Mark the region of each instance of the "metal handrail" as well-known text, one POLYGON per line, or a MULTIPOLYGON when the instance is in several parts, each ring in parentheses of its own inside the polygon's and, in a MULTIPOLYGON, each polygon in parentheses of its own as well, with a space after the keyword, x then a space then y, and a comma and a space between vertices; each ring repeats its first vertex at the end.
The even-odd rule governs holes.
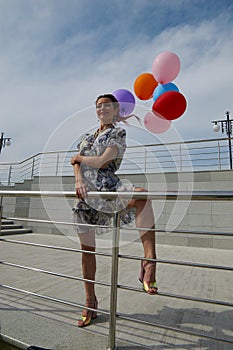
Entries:
MULTIPOLYGON (((218 200, 223 201, 227 200, 232 200, 233 196, 233 191, 213 191, 172 191, 162 192, 158 191, 140 192, 120 191, 122 192, 102 191, 104 192, 96 191, 92 191, 88 192, 88 197, 96 198, 111 199, 117 199, 119 196, 123 199, 138 199, 165 200, 163 199, 172 200, 183 200, 187 199, 198 200, 218 200)), ((38 191, 16 190, 9 191, 7 190, 0 190, 0 196, 9 197, 23 197, 27 196, 34 197, 45 197, 76 198, 74 191, 38 191)))
MULTIPOLYGON (((182 333, 228 343, 233 344, 233 341, 223 338, 200 334, 197 332, 184 330, 174 327, 152 323, 131 318, 117 313, 117 292, 118 288, 141 292, 141 290, 127 286, 118 284, 118 264, 119 258, 139 260, 150 260, 158 263, 173 264, 203 268, 233 271, 233 267, 229 266, 224 266, 167 260, 155 259, 147 259, 139 257, 119 254, 120 224, 120 212, 115 212, 114 217, 112 250, 112 254, 85 251, 76 249, 43 245, 36 243, 17 241, 8 239, 0 238, 1 241, 18 244, 25 244, 38 246, 53 249, 64 249, 81 253, 86 252, 97 255, 101 254, 112 258, 112 262, 111 283, 89 280, 69 275, 55 273, 55 272, 28 266, 25 266, 5 261, 0 262, 4 265, 11 266, 62 277, 99 284, 111 288, 110 303, 110 313, 103 310, 99 311, 110 316, 109 324, 108 347, 109 350, 115 349, 116 327, 116 319, 120 318, 155 326, 163 329, 170 330, 182 333)), ((88 193, 88 196, 95 198, 101 196, 103 198, 114 199, 120 196, 123 198, 145 199, 158 200, 162 199, 175 200, 183 200, 187 198, 194 200, 208 200, 233 201, 233 191, 210 191, 174 192, 120 192, 102 192, 94 191, 88 193)), ((75 193, 68 191, 5 191, 0 191, 0 197, 21 197, 25 196, 36 197, 52 197, 75 198, 75 193)), ((217 300, 209 300, 209 299, 178 295, 160 292, 159 295, 166 297, 209 303, 233 307, 233 303, 217 300)), ((64 301, 59 299, 53 298, 2 284, 2 287, 28 294, 37 296, 42 298, 80 307, 85 307, 85 306, 64 301)), ((0 226, 2 215, 0 206, 0 226)), ((25 219, 24 220, 32 221, 35 219, 25 219)), ((86 307, 87 309, 94 310, 94 309, 86 307)))
MULTIPOLYGON (((166 169, 166 171, 190 171, 211 170, 209 169, 222 170, 229 169, 228 156, 229 151, 226 142, 229 138, 218 138, 216 139, 183 141, 151 144, 127 146, 125 156, 118 174, 123 174, 131 171, 138 173, 148 173, 153 172, 158 173, 166 169), (153 167, 155 158, 161 167, 153 167), (201 156, 202 162, 198 163, 201 156), (134 161, 132 164, 132 153, 134 161)), ((28 179, 33 179, 34 176, 67 176, 72 174, 72 169, 70 165, 70 161, 71 155, 77 152, 77 148, 72 150, 66 150, 42 152, 36 154, 20 162, 0 162, 0 185, 9 186, 19 182, 22 182, 28 179)))
MULTIPOLYGON (((53 220, 52 223, 50 220, 40 219, 30 218, 32 219, 17 217, 10 217, 8 216, 7 218, 3 217, 3 219, 16 220, 16 221, 40 223, 53 224, 73 226, 78 225, 83 226, 81 225, 87 226, 84 224, 77 224, 69 222, 63 221, 57 221, 53 220)), ((218 235, 225 236, 233 236, 233 233, 229 232, 211 231, 201 231, 193 230, 188 232, 193 234, 196 235, 201 235, 206 234, 204 235, 220 236, 218 235)), ((171 230, 161 229, 158 228, 154 229, 150 229, 153 231, 163 233, 170 233, 171 231, 171 230)), ((172 233, 187 234, 187 230, 176 229, 172 230, 172 233)), ((93 225, 89 224, 90 227, 111 228, 112 228, 112 226, 100 225, 93 225)), ((133 231, 136 229, 131 227, 127 227, 128 232, 129 231, 133 231)), ((141 230, 145 231, 148 229, 142 227, 141 226, 141 230)))

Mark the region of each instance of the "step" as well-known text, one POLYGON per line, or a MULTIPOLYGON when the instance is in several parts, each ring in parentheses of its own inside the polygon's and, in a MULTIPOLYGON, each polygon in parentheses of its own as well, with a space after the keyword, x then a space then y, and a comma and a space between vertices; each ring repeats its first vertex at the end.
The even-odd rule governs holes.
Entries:
POLYGON ((23 234, 32 233, 32 230, 29 228, 25 228, 21 225, 19 224, 15 224, 14 221, 10 220, 11 219, 4 218, 3 220, 2 218, 0 234, 1 236, 19 234, 23 234))
POLYGON ((14 228, 15 229, 19 229, 24 227, 21 225, 7 224, 3 223, 1 226, 1 230, 9 230, 14 228))
POLYGON ((1 222, 3 226, 4 224, 8 225, 13 225, 14 223, 12 220, 4 219, 3 218, 1 222))
POLYGON ((26 229, 24 228, 16 229, 13 228, 11 229, 4 230, 4 229, 0 231, 0 235, 2 236, 7 235, 22 234, 32 233, 33 231, 30 229, 26 229))

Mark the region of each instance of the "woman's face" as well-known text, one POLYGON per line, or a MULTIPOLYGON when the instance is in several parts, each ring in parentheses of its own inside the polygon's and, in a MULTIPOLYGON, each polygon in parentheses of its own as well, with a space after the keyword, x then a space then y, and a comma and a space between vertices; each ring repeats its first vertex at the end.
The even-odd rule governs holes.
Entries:
POLYGON ((113 122, 114 116, 116 116, 118 113, 118 108, 117 104, 113 103, 110 98, 105 97, 101 97, 96 103, 96 111, 99 119, 101 123, 101 125, 114 123, 113 122))

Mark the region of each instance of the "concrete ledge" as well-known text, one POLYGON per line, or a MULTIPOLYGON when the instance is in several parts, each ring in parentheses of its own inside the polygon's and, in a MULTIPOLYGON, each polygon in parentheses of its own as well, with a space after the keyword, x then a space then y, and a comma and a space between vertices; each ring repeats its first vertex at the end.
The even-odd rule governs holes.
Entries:
POLYGON ((3 350, 27 350, 29 347, 29 345, 21 342, 16 339, 10 337, 2 334, 0 334, 0 349, 3 350))
MULTIPOLYGON (((82 330, 77 327, 67 325, 66 323, 35 314, 29 311, 16 310, 12 310, 4 315, 4 324, 11 323, 7 328, 9 336, 2 336, 2 342, 6 348, 6 350, 13 350, 17 349, 24 350, 34 349, 43 350, 66 350, 89 349, 107 349, 107 337, 103 336, 89 330, 82 330), (20 322, 23 326, 19 326, 20 322)), ((7 306, 2 303, 2 307, 7 306)))
POLYGON ((201 234, 197 235, 189 233, 168 233, 170 232, 165 233, 157 232, 156 235, 156 240, 158 244, 170 245, 179 246, 207 248, 224 249, 233 249, 233 236, 213 235, 209 235, 201 234))
MULTIPOLYGON (((232 208, 232 203, 228 202, 214 201, 194 201, 183 203, 180 200, 178 206, 176 202, 170 201, 153 201, 153 207, 156 219, 156 227, 162 229, 166 227, 191 231, 199 230, 212 231, 232 232, 233 223, 232 208)), ((200 171, 192 173, 187 172, 175 173, 162 173, 120 175, 122 178, 126 178, 136 185, 145 187, 152 191, 167 191, 209 190, 215 191, 220 190, 230 191, 233 186, 233 180, 232 171, 228 170, 222 171, 200 171)), ((73 200, 56 200, 56 208, 54 208, 54 200, 44 200, 37 198, 10 198, 5 197, 3 200, 3 210, 4 216, 12 217, 17 216, 27 217, 57 221, 72 221, 71 213, 71 209, 73 205, 73 200)), ((74 176, 68 176, 60 177, 53 176, 35 177, 35 178, 16 185, 11 189, 24 190, 69 190, 74 191, 74 176)), ((60 233, 65 234, 69 233, 63 227, 60 232, 57 224, 52 229, 51 225, 36 225, 34 222, 27 225, 35 232, 56 234, 60 233)), ((166 243, 174 241, 172 239, 168 239, 166 243)), ((220 244, 219 247, 225 247, 225 244, 220 244)), ((211 246, 215 247, 215 243, 211 246)))

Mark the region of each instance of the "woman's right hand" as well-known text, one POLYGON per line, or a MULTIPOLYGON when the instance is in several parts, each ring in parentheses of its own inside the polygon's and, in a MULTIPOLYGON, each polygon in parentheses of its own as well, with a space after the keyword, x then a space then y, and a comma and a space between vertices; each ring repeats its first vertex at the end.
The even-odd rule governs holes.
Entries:
POLYGON ((76 194, 79 199, 85 199, 87 196, 87 188, 85 184, 82 180, 78 179, 80 180, 76 180, 75 184, 76 194))

